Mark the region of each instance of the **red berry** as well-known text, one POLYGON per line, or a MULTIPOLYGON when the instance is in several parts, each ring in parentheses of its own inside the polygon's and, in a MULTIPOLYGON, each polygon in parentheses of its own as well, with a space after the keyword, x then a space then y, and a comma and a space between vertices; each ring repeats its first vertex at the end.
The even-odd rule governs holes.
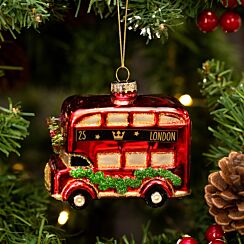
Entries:
POLYGON ((184 236, 186 237, 182 237, 182 239, 178 240, 177 244, 198 244, 198 241, 195 239, 189 236, 184 236))
POLYGON ((56 133, 54 130, 50 130, 50 136, 53 137, 57 134, 56 133))
POLYGON ((241 0, 241 5, 244 6, 244 0, 241 0))
POLYGON ((220 23, 221 27, 224 32, 237 32, 241 25, 241 18, 239 14, 231 11, 227 11, 221 16, 220 23))
POLYGON ((220 239, 215 239, 217 240, 214 240, 208 243, 211 244, 224 244, 225 242, 224 241, 220 239))
POLYGON ((210 32, 214 30, 217 27, 218 23, 218 18, 214 11, 208 10, 203 10, 205 11, 201 12, 199 16, 198 15, 197 24, 199 29, 203 32, 210 32))
POLYGON ((233 8, 238 6, 238 1, 236 0, 223 0, 221 1, 222 3, 225 8, 233 8))
POLYGON ((224 233, 221 226, 216 224, 212 224, 214 225, 210 225, 207 229, 205 233, 205 237, 207 241, 212 241, 217 239, 221 239, 224 235, 224 233))

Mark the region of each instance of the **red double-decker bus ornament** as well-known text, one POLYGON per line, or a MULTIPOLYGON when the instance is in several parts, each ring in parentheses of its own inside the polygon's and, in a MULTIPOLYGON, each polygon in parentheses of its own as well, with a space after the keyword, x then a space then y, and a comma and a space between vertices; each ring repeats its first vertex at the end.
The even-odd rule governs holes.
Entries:
POLYGON ((111 83, 111 95, 85 96, 73 96, 66 99, 63 103, 60 116, 56 118, 49 118, 48 122, 54 153, 46 165, 45 170, 45 184, 52 197, 58 200, 67 201, 75 208, 82 209, 93 199, 136 197, 143 198, 150 207, 161 207, 167 199, 186 196, 190 193, 189 182, 189 176, 190 164, 189 160, 190 150, 190 119, 188 113, 176 98, 146 95, 137 95, 137 86, 135 81, 123 81, 111 83))

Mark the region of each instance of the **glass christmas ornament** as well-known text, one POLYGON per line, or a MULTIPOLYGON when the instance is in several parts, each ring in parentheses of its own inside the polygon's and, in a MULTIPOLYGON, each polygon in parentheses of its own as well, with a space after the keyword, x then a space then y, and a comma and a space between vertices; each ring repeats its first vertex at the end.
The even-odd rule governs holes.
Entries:
POLYGON ((234 8, 238 6, 238 1, 236 0, 222 0, 221 2, 224 7, 227 8, 234 8))
POLYGON ((176 244, 198 244, 198 241, 190 236, 186 235, 181 238, 183 239, 179 239, 176 244))
POLYGON ((205 237, 207 241, 212 241, 217 239, 221 239, 224 235, 224 234, 223 230, 221 226, 216 224, 212 224, 214 225, 210 225, 207 229, 205 233, 205 237))
POLYGON ((176 98, 146 95, 137 95, 137 89, 136 82, 115 82, 111 84, 111 95, 87 96, 72 96, 64 100, 59 118, 49 118, 48 123, 54 152, 45 168, 45 183, 47 189, 55 199, 68 202, 74 207, 78 209, 84 208, 93 199, 131 197, 139 197, 144 199, 150 207, 159 207, 169 198, 186 196, 190 193, 189 180, 190 166, 189 162, 190 148, 190 129, 191 123, 188 113, 176 98))
POLYGON ((203 10, 199 15, 197 21, 197 25, 200 31, 205 32, 210 32, 215 30, 218 24, 218 18, 214 11, 208 10, 203 10))
POLYGON ((220 19, 220 25, 223 31, 226 32, 234 32, 238 31, 241 26, 241 18, 239 14, 235 12, 231 11, 224 12, 220 19))

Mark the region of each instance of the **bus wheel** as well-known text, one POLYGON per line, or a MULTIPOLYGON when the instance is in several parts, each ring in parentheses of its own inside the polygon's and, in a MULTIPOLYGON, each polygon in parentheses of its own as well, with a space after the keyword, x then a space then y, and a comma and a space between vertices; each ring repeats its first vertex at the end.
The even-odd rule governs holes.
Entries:
POLYGON ((75 191, 69 196, 68 200, 71 206, 76 209, 82 209, 86 207, 91 199, 91 198, 90 194, 83 190, 79 190, 75 191))
POLYGON ((155 207, 160 207, 166 202, 167 198, 167 193, 161 188, 163 187, 158 186, 154 186, 147 191, 145 195, 145 200, 148 206, 149 205, 151 207, 157 208, 155 207))

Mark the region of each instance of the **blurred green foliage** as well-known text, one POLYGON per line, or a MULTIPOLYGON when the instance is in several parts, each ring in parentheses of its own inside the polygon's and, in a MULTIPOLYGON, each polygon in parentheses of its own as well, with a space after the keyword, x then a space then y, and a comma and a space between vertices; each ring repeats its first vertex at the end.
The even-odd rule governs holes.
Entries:
POLYGON ((0 186, 1 190, 0 199, 0 243, 22 243, 45 244, 61 243, 63 238, 60 238, 61 230, 56 229, 52 226, 47 224, 46 214, 48 203, 48 198, 47 194, 37 182, 34 183, 26 174, 13 173, 6 170, 7 167, 3 167, 1 161, 0 178, 0 186))

